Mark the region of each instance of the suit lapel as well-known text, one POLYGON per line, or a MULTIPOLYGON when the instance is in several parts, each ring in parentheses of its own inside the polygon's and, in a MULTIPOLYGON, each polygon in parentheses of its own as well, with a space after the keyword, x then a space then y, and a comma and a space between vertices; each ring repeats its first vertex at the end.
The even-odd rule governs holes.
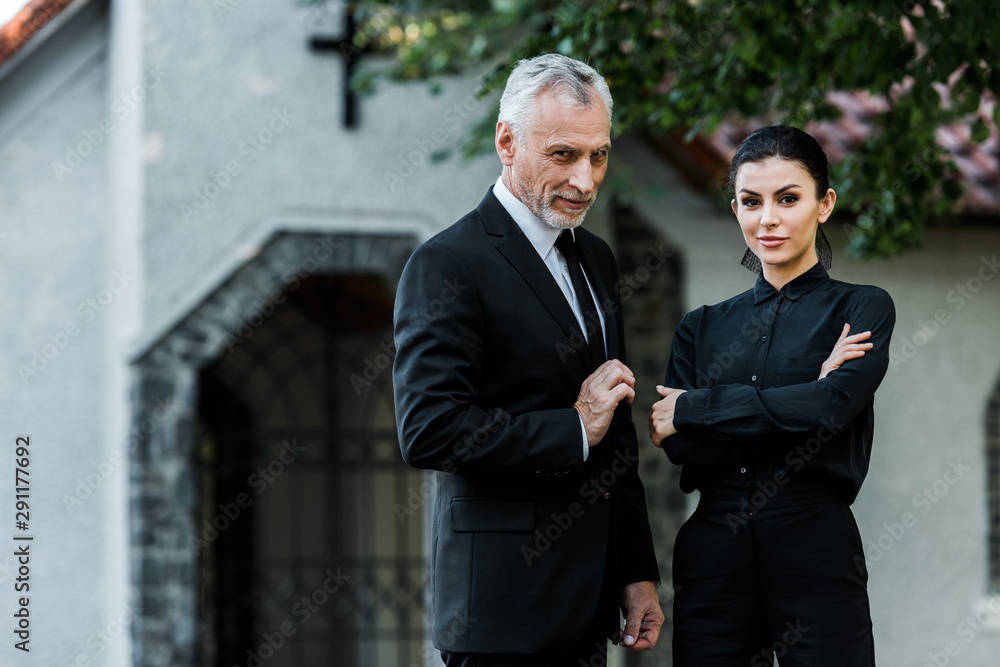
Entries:
POLYGON ((562 291, 538 254, 520 229, 493 194, 492 187, 479 206, 478 211, 488 235, 496 237, 495 247, 520 275, 558 324, 567 337, 567 347, 576 351, 588 367, 593 368, 593 361, 587 344, 576 345, 572 342, 583 340, 577 320, 562 291))

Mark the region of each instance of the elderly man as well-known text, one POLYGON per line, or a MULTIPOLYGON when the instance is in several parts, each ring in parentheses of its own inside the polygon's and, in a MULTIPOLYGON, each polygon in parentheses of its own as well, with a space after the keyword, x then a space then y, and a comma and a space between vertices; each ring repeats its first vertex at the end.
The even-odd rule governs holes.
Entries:
POLYGON ((441 471, 434 510, 432 554, 432 637, 447 666, 604 665, 609 636, 633 651, 653 648, 663 621, 655 588, 658 575, 638 465, 636 437, 629 408, 634 396, 634 378, 625 361, 617 266, 608 245, 580 227, 604 177, 608 162, 612 100, 605 80, 592 67, 560 55, 548 54, 520 62, 510 75, 501 100, 495 142, 503 172, 476 209, 417 249, 402 273, 394 312, 396 416, 403 458, 414 467, 441 471), (432 315, 425 305, 447 293, 449 304, 432 315), (627 620, 621 632, 619 607, 627 620))

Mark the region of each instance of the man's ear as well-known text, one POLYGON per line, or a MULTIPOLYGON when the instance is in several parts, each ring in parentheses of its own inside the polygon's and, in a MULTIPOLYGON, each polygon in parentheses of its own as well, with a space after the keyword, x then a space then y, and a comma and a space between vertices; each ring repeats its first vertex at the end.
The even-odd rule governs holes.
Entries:
POLYGON ((512 166, 517 145, 517 141, 513 134, 509 125, 504 121, 498 121, 496 128, 495 141, 496 150, 504 166, 512 166))

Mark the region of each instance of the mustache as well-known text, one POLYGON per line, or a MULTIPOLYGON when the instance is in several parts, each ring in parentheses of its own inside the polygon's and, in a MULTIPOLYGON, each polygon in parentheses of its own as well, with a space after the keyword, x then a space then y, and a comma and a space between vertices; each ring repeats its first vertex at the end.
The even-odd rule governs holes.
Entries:
POLYGON ((579 203, 592 202, 596 197, 596 193, 585 194, 578 192, 555 192, 552 196, 553 201, 556 197, 579 203))

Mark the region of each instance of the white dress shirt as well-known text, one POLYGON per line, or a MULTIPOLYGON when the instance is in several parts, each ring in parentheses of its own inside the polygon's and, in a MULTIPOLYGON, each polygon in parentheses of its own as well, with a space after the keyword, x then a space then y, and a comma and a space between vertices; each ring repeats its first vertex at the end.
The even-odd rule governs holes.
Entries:
MULTIPOLYGON (((499 201, 525 235, 551 274, 565 296, 577 319, 582 333, 586 338, 587 330, 582 309, 575 293, 566 260, 554 244, 562 230, 551 227, 534 215, 526 205, 511 193, 500 176, 492 190, 499 201)), ((583 440, 583 455, 585 461, 589 455, 589 449, 585 427, 581 416, 580 421, 583 440)), ((584 277, 595 304, 600 302, 584 270, 584 277)), ((601 309, 597 308, 602 330, 606 330, 605 317, 601 309)), ((605 355, 607 356, 606 339, 605 335, 605 355)))

